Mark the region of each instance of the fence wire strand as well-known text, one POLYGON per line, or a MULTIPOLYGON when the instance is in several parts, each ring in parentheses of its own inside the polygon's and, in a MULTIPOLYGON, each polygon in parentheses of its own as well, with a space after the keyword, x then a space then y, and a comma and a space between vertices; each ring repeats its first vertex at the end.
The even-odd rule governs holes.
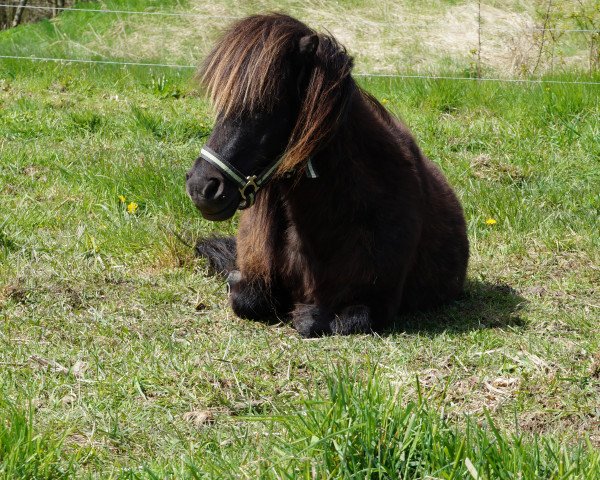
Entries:
MULTIPOLYGON (((95 13, 112 14, 141 15, 152 16, 178 17, 199 18, 222 19, 238 19, 242 18, 241 16, 227 15, 207 15, 199 13, 183 12, 150 11, 132 10, 91 9, 82 8, 46 6, 24 5, 20 7, 24 9, 41 10, 66 11, 95 13)), ((525 30, 530 30, 549 31, 567 33, 600 33, 600 29, 568 29, 537 27, 530 27, 525 30)), ((403 26, 424 27, 426 24, 419 24, 388 22, 379 22, 369 21, 370 24, 403 26)), ((15 8, 18 5, 10 4, 0 4, 0 7, 15 8)))
MULTIPOLYGON (((581 85, 600 85, 600 82, 590 81, 567 81, 547 79, 517 79, 494 77, 466 77, 435 75, 420 75, 368 72, 356 72, 353 76, 367 78, 393 78, 416 79, 443 80, 477 81, 496 82, 531 84, 558 84, 581 85)), ((168 68, 191 69, 197 69, 196 65, 153 63, 83 59, 24 56, 0 55, 0 59, 24 60, 53 62, 60 63, 79 63, 109 65, 134 66, 168 68)))
POLYGON ((0 58, 5 59, 40 61, 63 63, 75 63, 98 64, 113 65, 134 66, 155 67, 176 68, 185 69, 198 68, 194 65, 177 64, 157 63, 132 62, 124 61, 100 60, 65 58, 42 57, 34 56, 22 56, 0 55, 0 58))
MULTIPOLYGON (((209 18, 237 19, 242 17, 237 16, 217 15, 219 16, 199 14, 186 12, 147 11, 133 10, 121 10, 99 9, 89 9, 83 8, 63 7, 43 6, 25 5, 20 8, 38 10, 68 11, 113 14, 143 15, 156 16, 178 17, 209 18)), ((0 7, 5 7, 16 8, 18 5, 6 4, 0 4, 0 7)))

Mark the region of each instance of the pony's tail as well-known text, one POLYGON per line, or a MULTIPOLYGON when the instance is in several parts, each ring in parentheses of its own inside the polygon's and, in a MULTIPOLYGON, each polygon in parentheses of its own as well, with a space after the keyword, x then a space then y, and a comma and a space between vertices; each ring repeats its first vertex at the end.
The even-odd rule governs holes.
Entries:
POLYGON ((236 241, 235 237, 221 237, 213 236, 208 238, 200 239, 195 248, 196 254, 200 257, 207 259, 209 270, 212 274, 226 276, 232 271, 236 269, 236 241))

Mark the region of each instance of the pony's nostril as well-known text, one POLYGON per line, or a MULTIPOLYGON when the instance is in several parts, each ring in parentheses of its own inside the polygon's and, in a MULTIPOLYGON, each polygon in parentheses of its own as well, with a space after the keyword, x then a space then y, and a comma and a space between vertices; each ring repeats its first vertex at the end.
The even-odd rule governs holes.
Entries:
POLYGON ((204 199, 211 200, 216 198, 220 190, 220 181, 215 178, 210 178, 202 188, 200 193, 204 199))

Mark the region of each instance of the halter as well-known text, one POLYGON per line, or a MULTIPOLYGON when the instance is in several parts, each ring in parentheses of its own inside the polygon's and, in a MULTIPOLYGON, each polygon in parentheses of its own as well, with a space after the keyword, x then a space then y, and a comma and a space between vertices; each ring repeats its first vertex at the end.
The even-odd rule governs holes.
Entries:
MULTIPOLYGON (((283 156, 279 158, 264 169, 260 174, 247 176, 242 173, 234 166, 226 160, 219 157, 217 153, 205 146, 201 150, 200 157, 207 161, 217 168, 238 186, 242 199, 238 207, 241 210, 248 208, 254 204, 256 195, 259 189, 264 186, 271 177, 277 168, 283 162, 283 156)), ((317 178, 318 176, 312 164, 312 158, 309 158, 307 163, 306 176, 309 178, 317 178)))

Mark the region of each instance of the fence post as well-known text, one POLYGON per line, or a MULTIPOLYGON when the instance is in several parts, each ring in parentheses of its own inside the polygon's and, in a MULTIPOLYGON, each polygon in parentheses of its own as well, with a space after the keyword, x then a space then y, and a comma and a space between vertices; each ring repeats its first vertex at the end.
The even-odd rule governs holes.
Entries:
POLYGON ((22 15, 28 0, 20 0, 19 4, 17 7, 14 18, 13 17, 12 27, 14 27, 18 26, 21 20, 22 15))
POLYGON ((478 0, 478 38, 477 61, 477 78, 479 79, 482 77, 481 72, 481 44, 482 46, 481 39, 481 0, 478 0))
POLYGON ((536 63, 533 69, 532 73, 536 73, 542 57, 545 44, 546 36, 546 32, 548 28, 548 22, 549 22, 552 5, 552 0, 548 0, 548 5, 544 20, 544 23, 542 31, 542 36, 540 42, 540 46, 536 63))

